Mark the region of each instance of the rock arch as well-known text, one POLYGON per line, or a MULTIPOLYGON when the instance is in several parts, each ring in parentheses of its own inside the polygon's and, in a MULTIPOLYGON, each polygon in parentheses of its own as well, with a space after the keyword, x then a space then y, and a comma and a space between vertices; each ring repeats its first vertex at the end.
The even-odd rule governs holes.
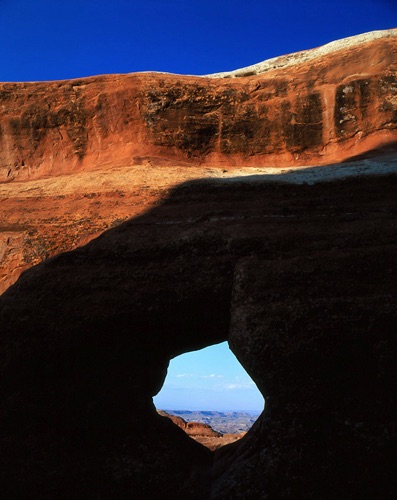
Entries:
POLYGON ((265 497, 348 498, 375 495, 381 483, 386 495, 395 496, 392 434, 395 423, 396 283, 395 236, 396 176, 390 175, 322 183, 311 186, 260 182, 193 182, 180 186, 158 207, 111 230, 80 249, 57 256, 26 272, 0 299, 2 390, 1 485, 9 495, 27 492, 48 497, 59 493, 95 499, 99 494, 120 497, 170 494, 195 498, 265 497), (169 357, 226 339, 265 397, 268 410, 241 444, 213 458, 209 452, 187 442, 184 436, 159 420, 150 399, 162 384, 169 357))

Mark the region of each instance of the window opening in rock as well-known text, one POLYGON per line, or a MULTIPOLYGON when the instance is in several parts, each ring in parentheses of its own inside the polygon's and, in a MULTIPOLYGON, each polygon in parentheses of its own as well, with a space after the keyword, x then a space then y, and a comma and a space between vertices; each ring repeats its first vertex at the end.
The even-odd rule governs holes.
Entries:
POLYGON ((243 437, 261 413, 264 407, 264 400, 256 385, 229 348, 226 341, 200 350, 186 353, 171 360, 163 387, 154 400, 155 405, 161 415, 169 417, 191 437, 213 450, 243 437))

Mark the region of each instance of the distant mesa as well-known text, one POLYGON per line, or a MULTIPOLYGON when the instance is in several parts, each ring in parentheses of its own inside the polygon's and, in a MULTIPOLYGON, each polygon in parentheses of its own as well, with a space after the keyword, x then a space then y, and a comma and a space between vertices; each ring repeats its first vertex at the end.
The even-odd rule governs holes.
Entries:
POLYGON ((182 418, 171 413, 166 412, 162 410, 156 410, 160 415, 171 419, 177 426, 181 428, 189 435, 193 437, 197 436, 220 437, 223 435, 220 432, 214 431, 210 425, 198 422, 187 422, 182 418))
POLYGON ((199 422, 210 425, 214 430, 224 434, 238 434, 242 432, 247 432, 252 426, 261 412, 249 411, 204 411, 182 410, 168 410, 167 413, 184 419, 190 422, 199 422))
MULTIPOLYGON (((223 433, 216 431, 209 425, 201 422, 188 422, 181 417, 173 414, 173 413, 162 410, 157 410, 157 413, 163 417, 169 418, 176 425, 186 432, 186 434, 199 443, 203 445, 212 451, 214 451, 228 444, 234 443, 246 435, 247 431, 223 433)), ((214 418, 218 412, 211 412, 214 418)), ((233 421, 229 423, 233 426, 233 421)), ((195 412, 198 413, 207 413, 205 412, 195 412)), ((216 422, 216 418, 212 419, 216 422)))

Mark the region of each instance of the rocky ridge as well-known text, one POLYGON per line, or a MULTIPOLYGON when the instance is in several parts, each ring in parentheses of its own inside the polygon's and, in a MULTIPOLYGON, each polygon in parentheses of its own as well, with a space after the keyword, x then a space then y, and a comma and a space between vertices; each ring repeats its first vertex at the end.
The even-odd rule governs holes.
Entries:
POLYGON ((231 78, 258 75, 273 69, 284 69, 304 62, 308 62, 325 55, 329 55, 340 50, 349 49, 380 39, 391 38, 395 37, 397 33, 397 29, 384 30, 374 31, 334 41, 314 49, 306 50, 282 56, 275 57, 253 65, 235 70, 206 75, 207 77, 222 78, 231 78))
POLYGON ((209 166, 287 166, 316 165, 342 161, 377 148, 393 147, 396 141, 395 118, 397 88, 396 77, 397 30, 389 30, 373 36, 357 37, 355 43, 339 43, 334 51, 314 49, 303 56, 283 56, 293 63, 239 78, 214 78, 152 73, 101 76, 67 81, 14 83, 3 83, 0 87, 1 114, 0 119, 0 178, 5 182, 140 164, 144 170, 152 165, 209 166))
POLYGON ((329 164, 355 158, 359 155, 368 157, 395 151, 397 96, 396 63, 396 29, 337 42, 299 55, 283 56, 277 66, 264 73, 238 78, 214 78, 148 73, 102 76, 68 81, 0 84, 0 201, 1 213, 0 236, 0 294, 17 280, 22 271, 53 255, 83 245, 106 230, 131 217, 139 215, 166 197, 173 186, 193 178, 232 178, 244 175, 284 173, 291 168, 329 164))
POLYGON ((248 411, 234 411, 190 410, 165 410, 169 413, 190 422, 198 422, 207 424, 214 429, 214 430, 223 434, 239 434, 243 432, 247 432, 252 426, 259 416, 260 412, 248 411))

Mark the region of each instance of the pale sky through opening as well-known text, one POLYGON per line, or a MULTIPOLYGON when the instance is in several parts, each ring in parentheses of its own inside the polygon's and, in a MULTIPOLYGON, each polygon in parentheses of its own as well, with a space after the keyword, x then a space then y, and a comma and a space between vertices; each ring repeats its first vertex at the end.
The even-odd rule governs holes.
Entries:
POLYGON ((198 410, 227 411, 245 411, 243 410, 262 412, 264 405, 264 400, 256 385, 241 365, 229 348, 227 342, 219 344, 197 351, 186 353, 171 360, 164 386, 160 392, 154 399, 155 404, 158 409, 169 410, 198 410))

